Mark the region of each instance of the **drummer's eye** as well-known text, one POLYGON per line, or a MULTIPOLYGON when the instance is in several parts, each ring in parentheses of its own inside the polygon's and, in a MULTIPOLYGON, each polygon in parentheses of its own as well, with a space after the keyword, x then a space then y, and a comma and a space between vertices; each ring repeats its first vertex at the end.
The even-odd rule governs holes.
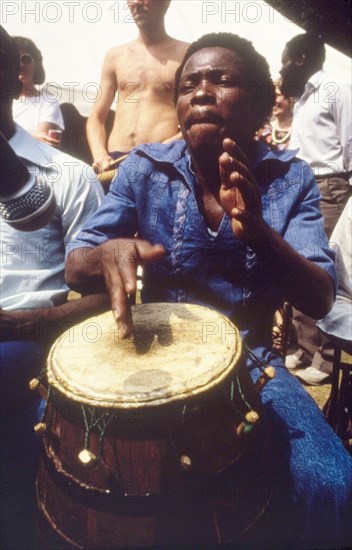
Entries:
POLYGON ((195 87, 193 83, 189 82, 184 82, 186 83, 181 84, 179 89, 179 93, 182 94, 186 94, 191 92, 194 88, 195 87))
POLYGON ((239 80, 228 77, 225 77, 221 78, 218 84, 218 86, 223 87, 240 87, 240 85, 241 85, 239 80))

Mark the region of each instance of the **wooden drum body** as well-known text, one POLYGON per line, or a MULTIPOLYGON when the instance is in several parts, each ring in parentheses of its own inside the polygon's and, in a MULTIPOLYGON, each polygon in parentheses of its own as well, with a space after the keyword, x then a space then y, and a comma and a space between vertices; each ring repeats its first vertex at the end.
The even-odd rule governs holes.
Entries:
POLYGON ((120 341, 110 312, 86 321, 65 332, 51 349, 48 360, 49 395, 43 421, 43 453, 37 478, 37 494, 39 506, 52 527, 68 544, 83 548, 109 548, 179 544, 207 544, 237 539, 260 517, 270 501, 271 491, 262 476, 267 464, 257 457, 252 459, 261 431, 244 421, 250 410, 260 414, 260 400, 246 369, 240 365, 241 343, 238 331, 227 319, 216 312, 202 307, 183 304, 152 304, 133 306, 134 337, 120 341), (255 496, 242 494, 245 487, 253 487, 254 479, 260 486, 255 496))

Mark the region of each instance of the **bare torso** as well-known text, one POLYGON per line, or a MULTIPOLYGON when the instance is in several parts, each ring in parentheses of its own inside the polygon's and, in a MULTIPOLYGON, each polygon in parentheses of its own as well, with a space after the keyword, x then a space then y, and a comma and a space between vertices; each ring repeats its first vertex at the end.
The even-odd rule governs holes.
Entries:
POLYGON ((128 151, 138 144, 146 142, 163 141, 177 134, 178 125, 173 98, 175 72, 183 57, 187 44, 168 37, 163 43, 147 48, 143 42, 137 40, 111 50, 111 63, 113 70, 117 92, 116 99, 116 113, 113 128, 108 140, 108 151, 128 151))

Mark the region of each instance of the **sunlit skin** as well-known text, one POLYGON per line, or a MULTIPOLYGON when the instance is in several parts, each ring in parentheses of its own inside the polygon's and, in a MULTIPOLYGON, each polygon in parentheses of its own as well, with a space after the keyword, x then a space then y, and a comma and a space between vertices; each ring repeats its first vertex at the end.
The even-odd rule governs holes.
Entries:
POLYGON ((164 18, 170 1, 164 0, 129 0, 128 5, 133 19, 139 31, 138 37, 131 42, 111 49, 107 54, 103 64, 100 87, 102 95, 94 105, 87 126, 87 134, 96 170, 106 170, 112 162, 109 152, 115 151, 128 152, 136 145, 147 142, 164 141, 178 137, 178 125, 173 98, 175 72, 182 59, 188 44, 170 37, 165 31, 164 18), (108 137, 104 126, 110 109, 114 103, 116 91, 118 93, 115 117, 111 133, 108 137))
MULTIPOLYGON (((199 208, 208 227, 217 230, 225 213, 229 216, 234 236, 252 248, 266 267, 287 300, 296 307, 316 318, 324 316, 331 306, 333 299, 333 287, 329 275, 319 267, 301 256, 262 219, 260 188, 249 166, 254 149, 255 116, 256 106, 247 95, 247 79, 245 62, 239 54, 226 48, 201 48, 189 58, 181 75, 177 105, 177 114, 182 133, 190 152, 192 167, 196 177, 199 208)), ((128 337, 133 331, 131 312, 128 295, 136 291, 136 269, 138 264, 158 261, 165 253, 163 246, 136 239, 111 239, 94 249, 78 249, 70 255, 66 267, 66 274, 69 284, 77 290, 98 280, 101 276, 110 295, 112 309, 121 338, 128 337)))

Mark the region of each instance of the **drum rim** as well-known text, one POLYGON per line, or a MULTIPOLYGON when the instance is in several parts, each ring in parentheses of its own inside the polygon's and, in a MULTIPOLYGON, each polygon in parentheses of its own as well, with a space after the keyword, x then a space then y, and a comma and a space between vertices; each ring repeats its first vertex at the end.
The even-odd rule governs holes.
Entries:
MULTIPOLYGON (((47 360, 47 373, 49 386, 51 386, 65 398, 71 400, 77 404, 86 405, 99 408, 128 410, 133 409, 137 410, 147 407, 167 406, 168 404, 180 402, 206 392, 214 388, 223 382, 231 373, 235 368, 242 353, 242 342, 239 330, 233 322, 227 317, 216 310, 196 304, 164 302, 156 302, 155 305, 162 306, 185 306, 193 308, 202 309, 208 312, 213 312, 219 319, 223 319, 227 325, 233 328, 235 344, 232 354, 227 359, 227 364, 219 374, 218 372, 216 377, 211 377, 207 383, 198 386, 192 389, 185 389, 179 392, 174 395, 164 394, 159 398, 154 395, 152 398, 142 397, 136 399, 127 401, 112 401, 92 397, 92 396, 87 397, 82 394, 78 395, 62 380, 55 377, 51 367, 54 361, 54 356, 57 348, 71 329, 66 330, 54 343, 49 352, 47 360)), ((133 308, 153 305, 153 303, 133 305, 133 308)), ((94 318, 95 319, 107 315, 108 311, 94 318)))

